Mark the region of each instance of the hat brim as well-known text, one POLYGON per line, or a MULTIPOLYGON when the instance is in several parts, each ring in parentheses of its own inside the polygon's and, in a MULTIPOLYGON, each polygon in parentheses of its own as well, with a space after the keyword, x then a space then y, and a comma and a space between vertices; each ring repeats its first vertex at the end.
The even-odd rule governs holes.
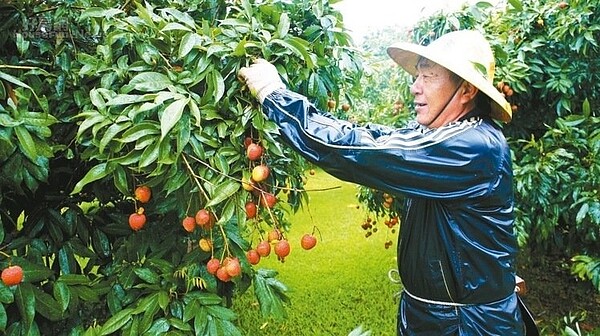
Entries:
POLYGON ((414 76, 417 74, 417 63, 421 56, 442 66, 451 71, 476 87, 491 99, 491 116, 494 118, 503 122, 510 122, 512 118, 512 110, 510 105, 499 91, 495 88, 493 84, 484 77, 481 73, 477 71, 475 66, 460 58, 454 58, 442 53, 430 50, 425 46, 404 42, 400 42, 387 48, 388 55, 407 72, 414 76))

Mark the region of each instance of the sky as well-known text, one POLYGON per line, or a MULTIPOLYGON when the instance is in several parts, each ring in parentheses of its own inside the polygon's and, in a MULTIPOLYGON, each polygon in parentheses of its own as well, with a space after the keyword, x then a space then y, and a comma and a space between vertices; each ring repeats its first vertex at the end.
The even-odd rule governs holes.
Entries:
MULTIPOLYGON (((464 3, 473 4, 482 0, 343 0, 333 6, 342 12, 344 19, 344 25, 349 29, 352 36, 357 44, 361 43, 362 37, 370 30, 392 25, 410 26, 417 22, 418 20, 439 10, 452 10, 460 8, 464 3)), ((496 5, 500 0, 488 0, 486 1, 496 5)))

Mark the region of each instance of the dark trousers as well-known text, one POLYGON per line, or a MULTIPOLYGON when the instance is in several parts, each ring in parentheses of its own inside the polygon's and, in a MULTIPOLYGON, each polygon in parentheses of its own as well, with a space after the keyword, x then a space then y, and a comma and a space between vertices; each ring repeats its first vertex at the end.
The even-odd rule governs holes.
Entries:
POLYGON ((517 295, 513 294, 504 299, 492 303, 455 306, 423 302, 412 297, 403 292, 401 298, 399 309, 397 331, 398 335, 413 336, 478 336, 525 336, 524 326, 518 304, 517 295))

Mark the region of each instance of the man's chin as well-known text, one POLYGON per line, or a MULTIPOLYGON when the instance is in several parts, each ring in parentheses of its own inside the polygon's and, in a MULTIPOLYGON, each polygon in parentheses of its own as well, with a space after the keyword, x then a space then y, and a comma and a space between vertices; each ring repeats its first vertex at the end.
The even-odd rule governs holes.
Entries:
POLYGON ((430 119, 429 121, 425 116, 426 115, 422 115, 419 113, 418 112, 415 120, 420 124, 420 125, 428 127, 430 123, 430 119))

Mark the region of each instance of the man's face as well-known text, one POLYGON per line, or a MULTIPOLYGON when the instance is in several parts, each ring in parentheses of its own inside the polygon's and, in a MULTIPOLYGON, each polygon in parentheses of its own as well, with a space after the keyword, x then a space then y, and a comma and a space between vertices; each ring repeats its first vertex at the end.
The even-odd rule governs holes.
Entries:
POLYGON ((433 129, 444 125, 453 120, 452 118, 460 107, 456 98, 456 90, 459 85, 449 70, 437 64, 426 59, 421 59, 417 65, 417 76, 411 87, 411 92, 414 96, 414 104, 417 115, 416 121, 423 125, 433 129))

